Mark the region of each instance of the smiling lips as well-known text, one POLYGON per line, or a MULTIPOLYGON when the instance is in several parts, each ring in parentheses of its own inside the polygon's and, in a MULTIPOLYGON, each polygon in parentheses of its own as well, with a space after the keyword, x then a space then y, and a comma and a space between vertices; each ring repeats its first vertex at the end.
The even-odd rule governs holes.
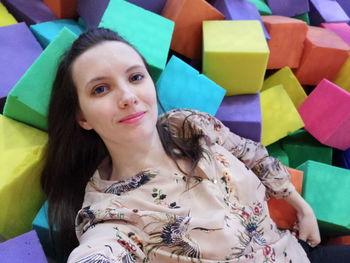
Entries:
POLYGON ((140 112, 134 114, 131 114, 123 118, 118 122, 120 123, 134 123, 143 118, 143 117, 146 112, 144 111, 140 112))

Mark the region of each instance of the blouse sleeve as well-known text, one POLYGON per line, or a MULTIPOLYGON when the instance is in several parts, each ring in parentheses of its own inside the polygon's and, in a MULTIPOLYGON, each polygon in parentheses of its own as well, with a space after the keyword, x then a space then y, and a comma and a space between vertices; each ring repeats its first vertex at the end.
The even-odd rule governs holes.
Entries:
POLYGON ((174 134, 184 134, 181 130, 183 126, 186 135, 186 130, 190 126, 199 133, 204 135, 209 143, 213 144, 216 143, 224 147, 254 172, 260 179, 267 189, 267 194, 279 198, 286 198, 294 190, 294 186, 290 181, 290 174, 284 165, 276 159, 268 155, 266 148, 260 143, 242 137, 232 132, 219 120, 209 114, 193 110, 181 109, 176 109, 169 112, 168 116, 169 120, 169 125, 170 131, 174 134))

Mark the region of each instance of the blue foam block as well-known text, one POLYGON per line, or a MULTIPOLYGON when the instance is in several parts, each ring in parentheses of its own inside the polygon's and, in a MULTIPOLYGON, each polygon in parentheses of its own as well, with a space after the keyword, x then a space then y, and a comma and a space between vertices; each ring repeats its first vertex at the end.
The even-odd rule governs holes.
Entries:
POLYGON ((43 48, 44 48, 54 39, 55 39, 59 32, 65 27, 67 28, 77 35, 80 35, 85 29, 82 25, 78 24, 75 20, 71 19, 61 19, 59 20, 55 20, 38 24, 30 26, 30 28, 33 33, 40 43, 43 48))
MULTIPOLYGON (((199 72, 175 56, 172 56, 161 75, 157 83, 158 96, 166 111, 176 108, 185 108, 194 109, 214 115, 223 99, 226 91, 204 75, 199 73, 199 72)), ((163 113, 159 106, 159 112, 163 113)))
POLYGON ((17 237, 4 242, 0 244, 0 262, 3 263, 47 263, 47 260, 43 251, 37 235, 35 231, 31 231, 17 237))
POLYGON ((309 0, 282 0, 284 1, 278 0, 267 0, 267 2, 271 10, 273 15, 277 15, 284 16, 292 17, 306 13, 308 13, 310 9, 309 4, 309 0))
POLYGON ((216 114, 217 118, 222 121, 225 126, 229 127, 231 131, 243 137, 248 138, 255 141, 260 141, 261 138, 262 120, 260 105, 260 94, 241 95, 226 96, 216 114))
POLYGON ((310 20, 311 25, 319 26, 321 23, 326 22, 349 22, 350 19, 338 2, 333 0, 310 0, 310 10, 309 14, 310 20))
POLYGON ((334 165, 347 169, 350 169, 350 149, 346 150, 347 151, 343 151, 335 149, 334 148, 333 161, 334 165))

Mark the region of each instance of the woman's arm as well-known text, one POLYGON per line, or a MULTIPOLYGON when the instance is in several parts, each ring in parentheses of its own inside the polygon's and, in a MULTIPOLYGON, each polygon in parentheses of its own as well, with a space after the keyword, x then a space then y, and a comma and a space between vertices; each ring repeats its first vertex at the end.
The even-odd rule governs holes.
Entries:
POLYGON ((298 221, 296 225, 296 229, 298 232, 298 238, 307 242, 310 246, 314 247, 320 243, 321 239, 316 217, 311 207, 296 190, 295 190, 290 193, 290 195, 284 199, 296 209, 298 221))

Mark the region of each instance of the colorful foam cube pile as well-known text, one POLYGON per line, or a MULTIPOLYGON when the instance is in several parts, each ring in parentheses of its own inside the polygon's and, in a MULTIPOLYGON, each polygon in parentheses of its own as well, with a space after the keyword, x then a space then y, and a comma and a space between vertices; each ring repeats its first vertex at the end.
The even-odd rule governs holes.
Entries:
MULTIPOLYGON (((11 240, 0 244, 0 263, 11 257, 11 262, 46 262, 45 257, 25 258, 23 252, 28 248, 19 244, 29 236, 20 236, 33 228, 37 231, 46 255, 53 258, 56 249, 50 241, 44 197, 39 184, 47 140, 47 116, 51 90, 60 57, 80 34, 88 28, 105 27, 115 30, 141 52, 150 66, 150 72, 155 83, 160 101, 165 111, 175 108, 190 108, 216 115, 233 133, 260 142, 289 169, 292 182, 315 211, 323 236, 328 237, 328 244, 349 244, 349 204, 348 200, 350 155, 350 0, 241 0, 237 1, 219 0, 156 0, 152 1, 126 0, 1 0, 0 7, 0 114, 0 164, 0 235, 11 240)), ((279 227, 290 229, 296 220, 296 212, 282 200, 269 201, 270 213, 279 227)), ((24 241, 26 245, 32 245, 33 257, 39 247, 35 233, 29 232, 30 241, 24 241)), ((163 112, 159 104, 159 114, 163 112)))

